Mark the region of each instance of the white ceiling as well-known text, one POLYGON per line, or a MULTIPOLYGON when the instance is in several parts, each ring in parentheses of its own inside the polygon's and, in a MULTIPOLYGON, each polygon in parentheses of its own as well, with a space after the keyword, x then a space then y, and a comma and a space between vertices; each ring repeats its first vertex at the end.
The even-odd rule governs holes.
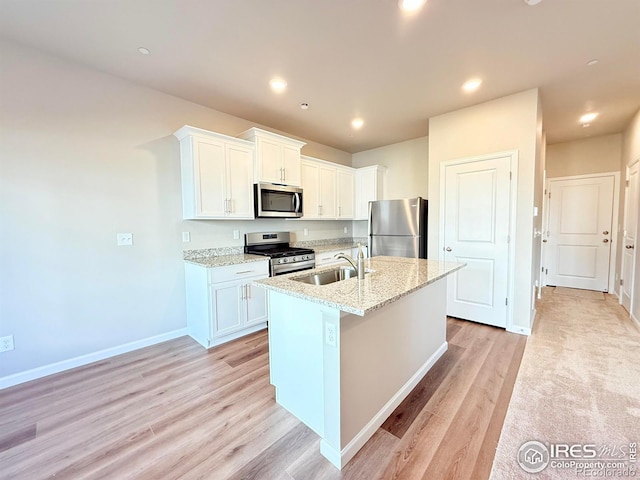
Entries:
POLYGON ((540 86, 548 143, 555 143, 622 131, 640 105, 640 0, 546 0, 533 8, 520 0, 429 0, 423 10, 411 18, 400 13, 395 0, 0 0, 0 36, 231 114, 352 153, 426 135, 429 117, 540 86), (460 85, 474 75, 484 79, 479 91, 471 95, 461 92, 460 85), (287 92, 276 96, 267 83, 275 75, 287 79, 287 92), (601 113, 588 129, 580 126, 576 119, 588 109, 601 113), (349 121, 358 114, 366 121, 361 131, 352 131, 349 121), (142 45, 152 52, 146 57, 136 51, 142 45), (588 68, 586 61, 599 58, 599 64, 588 68), (301 101, 310 103, 308 111, 299 109, 301 101))

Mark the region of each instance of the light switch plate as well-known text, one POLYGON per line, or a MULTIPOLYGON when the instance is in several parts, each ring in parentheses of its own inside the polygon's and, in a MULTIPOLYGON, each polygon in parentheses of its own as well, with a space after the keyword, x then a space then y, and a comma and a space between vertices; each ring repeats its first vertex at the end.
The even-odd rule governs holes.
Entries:
POLYGON ((233 230, 233 239, 238 240, 240 236, 239 231, 240 230, 233 230))
POLYGON ((186 243, 190 242, 190 232, 182 232, 182 239, 183 243, 186 243))
POLYGON ((132 246, 133 244, 133 237, 132 233, 117 233, 117 245, 120 246, 132 246))

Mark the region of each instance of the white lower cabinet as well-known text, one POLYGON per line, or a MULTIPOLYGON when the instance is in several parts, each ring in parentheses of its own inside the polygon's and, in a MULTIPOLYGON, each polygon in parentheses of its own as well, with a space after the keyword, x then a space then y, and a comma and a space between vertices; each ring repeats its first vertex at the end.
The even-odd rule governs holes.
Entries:
MULTIPOLYGON (((315 254, 315 268, 336 265, 345 262, 346 260, 334 258, 336 255, 341 254, 350 255, 357 263, 358 247, 353 247, 347 244, 343 249, 320 252, 315 254)), ((366 259, 368 256, 368 250, 367 246, 362 246, 363 253, 366 259)))
POLYGON ((316 268, 321 267, 334 265, 339 264, 345 262, 345 260, 335 258, 335 255, 339 254, 352 255, 352 248, 346 245, 344 249, 328 251, 317 253, 315 255, 315 264, 316 268))
POLYGON ((266 290, 259 287, 251 286, 252 281, 269 277, 269 260, 228 266, 209 268, 188 263, 185 263, 188 331, 190 336, 206 348, 221 344, 266 327, 268 311, 266 290))

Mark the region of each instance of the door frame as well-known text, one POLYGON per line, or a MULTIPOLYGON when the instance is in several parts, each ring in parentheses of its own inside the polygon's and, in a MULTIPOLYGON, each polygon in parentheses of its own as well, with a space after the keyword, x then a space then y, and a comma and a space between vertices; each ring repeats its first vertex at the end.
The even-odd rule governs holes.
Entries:
MULTIPOLYGON (((543 215, 543 232, 542 236, 543 240, 548 240, 549 232, 549 219, 550 211, 548 197, 550 190, 550 183, 553 181, 578 180, 583 179, 614 176, 613 195, 613 208, 612 212, 611 241, 609 272, 607 286, 607 293, 613 294, 619 297, 617 289, 611 289, 616 286, 616 268, 618 248, 618 238, 620 233, 619 218, 620 182, 620 172, 612 171, 614 172, 605 172, 570 176, 552 177, 546 179, 544 200, 543 205, 544 210, 543 215)), ((547 259, 547 242, 543 242, 542 247, 541 258, 547 259)), ((547 286, 547 273, 548 267, 544 266, 545 270, 541 276, 543 286, 547 286)))
POLYGON ((444 261, 444 248, 445 243, 444 239, 445 225, 445 202, 446 170, 448 166, 467 164, 488 160, 500 157, 510 157, 510 183, 509 194, 510 198, 509 207, 509 244, 507 264, 508 266, 507 293, 508 304, 507 306, 506 331, 513 331, 513 314, 515 294, 515 263, 517 190, 518 176, 519 154, 519 150, 508 150, 498 152, 469 157, 466 157, 445 161, 440 164, 440 198, 443 200, 440 202, 439 223, 439 243, 440 247, 439 256, 439 261, 444 261))
MULTIPOLYGON (((639 183, 637 187, 638 189, 638 195, 640 198, 640 159, 639 159, 626 166, 625 171, 624 203, 623 216, 621 228, 621 235, 622 241, 619 247, 623 248, 624 238, 625 238, 624 231, 627 209, 628 206, 627 201, 628 185, 630 172, 631 168, 638 164, 638 176, 639 183)), ((632 267, 634 271, 632 273, 632 279, 630 304, 629 313, 630 317, 637 323, 639 323, 633 314, 634 303, 638 301, 635 297, 635 284, 638 272, 635 267, 637 263, 637 253, 634 248, 632 267)), ((636 217, 636 230, 634 237, 636 241, 636 245, 638 245, 638 234, 640 231, 640 219, 636 217)), ((623 278, 624 268, 622 254, 621 254, 620 277, 621 281, 623 278)), ((618 300, 620 305, 623 305, 622 291, 620 291, 618 295, 618 300)), ((639 207, 637 214, 638 217, 640 217, 640 209, 639 207)))

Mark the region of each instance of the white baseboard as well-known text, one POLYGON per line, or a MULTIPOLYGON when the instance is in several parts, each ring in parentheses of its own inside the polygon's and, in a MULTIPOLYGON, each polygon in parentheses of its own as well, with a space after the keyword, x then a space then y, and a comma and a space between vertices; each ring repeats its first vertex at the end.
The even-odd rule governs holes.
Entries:
POLYGON ((50 375, 105 359, 142 348, 160 343, 187 335, 187 329, 185 328, 163 334, 132 342, 122 345, 87 354, 29 370, 0 378, 0 390, 6 388, 50 375))
POLYGON ((506 331, 513 333, 521 334, 526 336, 530 336, 531 334, 531 328, 517 326, 506 327, 506 331))
POLYGON ((365 444, 374 434, 376 431, 410 393, 436 362, 448 349, 448 343, 445 341, 438 349, 381 409, 349 443, 340 452, 331 446, 323 439, 320 441, 320 448, 321 454, 331 462, 336 468, 342 469, 365 444))
POLYGON ((630 317, 635 323, 639 330, 640 330, 640 320, 634 316, 632 312, 630 315, 630 317))

